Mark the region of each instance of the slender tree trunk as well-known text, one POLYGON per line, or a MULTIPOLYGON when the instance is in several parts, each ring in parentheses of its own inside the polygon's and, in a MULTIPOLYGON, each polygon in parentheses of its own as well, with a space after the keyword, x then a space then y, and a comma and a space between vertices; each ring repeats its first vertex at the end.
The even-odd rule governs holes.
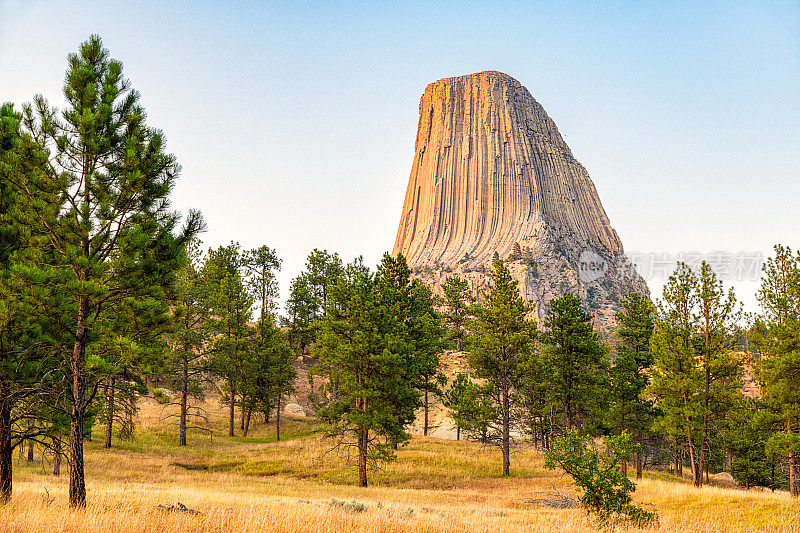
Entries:
POLYGON ((281 406, 282 394, 279 394, 277 398, 276 419, 276 441, 280 441, 280 424, 281 406))
POLYGON ((800 453, 795 452, 789 455, 789 483, 790 493, 792 497, 796 498, 800 497, 800 453))
MULTIPOLYGON (((710 397, 710 387, 711 379, 710 370, 706 364, 705 375, 704 393, 703 414, 703 432, 701 441, 699 465, 700 473, 700 479, 701 485, 694 484, 697 486, 702 486, 702 473, 706 470, 706 477, 708 478, 707 470, 708 431, 709 421, 710 397)), ((706 331, 706 346, 709 346, 708 334, 706 331)), ((707 484, 708 479, 706 479, 707 484)))
POLYGON ((429 413, 429 401, 428 390, 426 389, 424 393, 424 422, 423 435, 426 436, 428 435, 429 413))
POLYGON ((771 491, 774 492, 776 487, 775 484, 775 469, 776 465, 774 460, 772 460, 771 465, 771 484, 770 482, 771 491))
MULTIPOLYGON (((74 346, 70 359, 70 364, 72 375, 72 407, 70 413, 70 427, 69 442, 70 466, 69 503, 71 507, 86 507, 86 490, 84 472, 84 461, 83 438, 86 403, 87 378, 85 366, 85 350, 87 334, 86 320, 88 315, 88 299, 82 295, 78 301, 78 312, 76 332, 74 346)), ((81 277, 84 282, 89 277, 84 273, 81 277)), ((85 251, 88 255, 88 245, 84 245, 85 251)))
POLYGON ((28 445, 27 452, 27 462, 31 463, 34 462, 34 440, 30 438, 26 440, 28 445))
POLYGON ((567 426, 567 429, 570 430, 573 428, 573 422, 571 405, 571 401, 568 395, 564 403, 567 426))
POLYGON ((53 476, 60 476, 61 464, 61 457, 62 449, 61 440, 60 436, 56 436, 52 437, 54 454, 53 471, 53 476))
POLYGON ((692 474, 693 482, 694 486, 699 488, 702 487, 703 481, 702 475, 703 473, 702 468, 698 460, 698 452, 696 447, 690 438, 689 441, 689 447, 690 461, 692 470, 692 474))
POLYGON ((642 479, 643 471, 643 454, 641 449, 639 449, 636 454, 636 479, 638 480, 642 479))
POLYGON ((248 408, 243 432, 243 436, 247 436, 249 431, 250 419, 251 421, 252 408, 248 408))
MULTIPOLYGON (((622 461, 621 466, 620 464, 621 470, 621 474, 625 477, 627 477, 628 465, 630 458, 626 458, 626 460, 622 461)), ((623 413, 621 418, 620 425, 620 433, 625 432, 625 418, 623 413)))
POLYGON ((456 427, 457 433, 457 441, 460 441, 460 426, 458 426, 456 427))
POLYGON ((368 430, 362 429, 359 432, 358 457, 359 481, 359 487, 367 487, 367 458, 368 436, 368 430))
POLYGON ((245 423, 246 411, 244 397, 243 395, 242 399, 240 413, 240 431, 244 431, 245 427, 245 423))
POLYGON ((502 462, 502 476, 510 476, 510 423, 509 400, 509 392, 507 384, 504 384, 502 395, 502 404, 503 409, 502 416, 503 417, 502 424, 502 462))
POLYGON ((112 377, 109 385, 107 394, 108 414, 104 447, 106 448, 110 448, 112 443, 112 438, 115 401, 115 386, 116 378, 112 377))
MULTIPOLYGON (((12 470, 13 466, 11 432, 11 407, 7 399, 7 395, 0 399, 0 504, 4 504, 11 500, 13 487, 12 470)), ((0 393, 4 393, 4 387, 0 383, 0 393)))
POLYGON ((179 434, 179 446, 187 446, 187 429, 188 407, 188 388, 189 384, 188 365, 188 352, 189 348, 188 343, 184 346, 184 356, 182 360, 181 388, 180 411, 179 434))
POLYGON ((682 477, 682 473, 680 468, 681 462, 680 449, 677 437, 674 441, 674 476, 678 478, 682 477))
POLYGON ((230 385, 229 410, 229 436, 232 437, 235 435, 234 429, 235 423, 235 384, 231 380, 230 385))

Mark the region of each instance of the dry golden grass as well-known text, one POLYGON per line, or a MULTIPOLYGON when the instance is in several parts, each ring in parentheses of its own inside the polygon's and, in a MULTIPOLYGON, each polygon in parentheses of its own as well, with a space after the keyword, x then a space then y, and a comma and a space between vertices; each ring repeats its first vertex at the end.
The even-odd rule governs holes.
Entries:
MULTIPOLYGON (((15 463, 15 490, 13 502, 0 509, 0 531, 156 531, 160 533, 191 531, 354 531, 439 532, 594 531, 594 524, 581 509, 554 510, 524 502, 538 492, 557 490, 575 496, 568 478, 542 468, 543 456, 532 450, 517 452, 512 459, 512 479, 501 479, 499 452, 478 444, 417 438, 399 451, 397 461, 372 474, 370 488, 355 487, 356 477, 342 456, 328 452, 330 444, 311 433, 312 421, 289 418, 283 430, 291 439, 276 444, 270 435, 275 428, 259 424, 252 437, 231 439, 216 436, 212 445, 202 435, 192 435, 187 448, 177 449, 174 436, 165 434, 157 420, 157 406, 144 406, 137 437, 110 450, 101 449, 96 442, 87 444, 88 508, 77 512, 67 507, 67 475, 56 478, 46 472, 47 465, 15 463), (199 515, 158 510, 158 504, 174 505, 179 502, 204 513, 199 515), (332 504, 330 499, 366 504, 363 513, 332 504), (172 464, 177 462, 207 468, 203 470, 188 470, 172 464)), ((651 474, 638 484, 635 501, 653 503, 662 520, 652 531, 800 531, 800 502, 791 500, 787 494, 708 487, 699 490, 661 474, 651 474)), ((224 433, 223 411, 212 404, 216 434, 224 433)))

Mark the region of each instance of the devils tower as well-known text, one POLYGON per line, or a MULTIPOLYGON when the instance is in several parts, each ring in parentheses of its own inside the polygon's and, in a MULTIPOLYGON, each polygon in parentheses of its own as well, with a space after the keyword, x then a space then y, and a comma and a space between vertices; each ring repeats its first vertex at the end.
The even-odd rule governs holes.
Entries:
POLYGON ((506 261, 527 301, 536 304, 536 314, 542 318, 549 300, 570 291, 580 297, 601 326, 609 323, 620 297, 629 292, 649 293, 644 282, 631 268, 617 233, 612 227, 586 169, 574 157, 545 110, 517 80, 501 72, 491 71, 444 79, 429 84, 421 98, 415 153, 393 253, 403 253, 416 275, 437 291, 446 277, 455 273, 468 280, 476 295, 487 281, 494 256, 506 261))

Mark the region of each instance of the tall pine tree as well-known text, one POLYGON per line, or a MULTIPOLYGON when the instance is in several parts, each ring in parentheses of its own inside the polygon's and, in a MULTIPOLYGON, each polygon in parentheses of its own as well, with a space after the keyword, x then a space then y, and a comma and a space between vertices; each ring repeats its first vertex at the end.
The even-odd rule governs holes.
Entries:
MULTIPOLYGON (((652 402, 647 399, 644 392, 649 382, 649 369, 652 364, 652 356, 649 346, 654 327, 654 306, 647 297, 636 293, 630 293, 621 300, 622 310, 615 315, 619 329, 618 334, 621 341, 617 349, 617 356, 610 371, 610 386, 609 425, 616 431, 620 433, 628 431, 640 446, 636 453, 637 479, 642 478, 642 458, 641 445, 652 424, 654 414, 652 402)), ((622 462, 623 473, 627 473, 627 462, 622 462)))
POLYGON ((73 507, 84 507, 86 500, 83 445, 84 423, 91 396, 86 368, 87 345, 95 338, 95 325, 115 302, 128 298, 140 300, 162 300, 167 298, 183 260, 182 248, 185 241, 200 228, 200 216, 192 211, 183 229, 178 229, 179 215, 170 209, 169 197, 180 170, 175 158, 164 151, 164 137, 161 132, 147 126, 138 95, 123 76, 121 62, 111 59, 98 36, 93 36, 70 55, 64 90, 67 106, 61 114, 51 109, 43 97, 37 96, 27 124, 34 138, 50 151, 49 169, 42 188, 59 199, 58 214, 52 221, 39 212, 36 229, 47 235, 53 256, 52 264, 41 266, 63 290, 74 306, 74 316, 70 328, 74 337, 69 358, 71 394, 69 448, 70 462, 69 502, 73 507))
POLYGON ((800 252, 795 253, 788 247, 776 245, 774 255, 764 266, 761 287, 757 296, 764 312, 760 321, 761 334, 754 340, 762 357, 757 367, 763 398, 769 415, 764 422, 772 433, 768 442, 768 453, 785 458, 788 464, 790 493, 795 498, 800 497, 800 252))
POLYGON ((567 292, 561 298, 551 300, 544 322, 544 330, 540 337, 544 358, 552 373, 552 393, 564 417, 566 430, 582 427, 592 431, 600 425, 603 411, 607 403, 609 387, 608 380, 609 355, 594 331, 591 321, 591 315, 582 308, 580 299, 567 292))
POLYGON ((483 300, 473 308, 474 319, 468 322, 469 332, 468 343, 470 347, 467 359, 476 376, 484 380, 485 384, 481 389, 482 397, 493 405, 495 418, 489 421, 489 426, 496 434, 502 454, 502 476, 510 476, 510 457, 511 431, 521 417, 522 398, 519 391, 536 336, 535 323, 525 318, 531 310, 520 296, 516 282, 503 262, 498 259, 494 264, 491 281, 483 293, 483 300))

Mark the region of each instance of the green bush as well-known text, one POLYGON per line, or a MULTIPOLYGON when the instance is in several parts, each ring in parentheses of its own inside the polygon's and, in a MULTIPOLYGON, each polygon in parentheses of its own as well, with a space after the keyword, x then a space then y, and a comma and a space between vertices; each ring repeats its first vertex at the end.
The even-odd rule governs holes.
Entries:
POLYGON ((550 451, 547 452, 545 466, 550 469, 560 467, 572 477, 574 482, 584 492, 580 499, 587 512, 597 517, 602 526, 614 522, 628 522, 638 527, 643 527, 658 521, 657 512, 650 512, 632 504, 631 493, 635 491, 635 484, 621 473, 620 465, 628 459, 637 446, 627 433, 607 437, 604 441, 602 450, 595 446, 591 439, 583 437, 576 431, 569 431, 566 436, 554 440, 550 451))
POLYGON ((171 398, 167 392, 163 389, 153 389, 153 397, 160 405, 165 405, 171 402, 171 398))

